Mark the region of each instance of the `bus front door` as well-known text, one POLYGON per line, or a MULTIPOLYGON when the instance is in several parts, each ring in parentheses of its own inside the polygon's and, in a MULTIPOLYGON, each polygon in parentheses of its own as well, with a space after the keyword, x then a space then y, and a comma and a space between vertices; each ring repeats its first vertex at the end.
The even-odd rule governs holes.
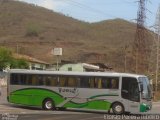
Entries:
POLYGON ((140 108, 139 109, 140 105, 140 95, 137 79, 135 78, 127 77, 123 77, 122 80, 122 89, 121 93, 123 100, 124 98, 126 102, 125 103, 127 102, 127 106, 128 112, 137 113, 138 113, 140 108))

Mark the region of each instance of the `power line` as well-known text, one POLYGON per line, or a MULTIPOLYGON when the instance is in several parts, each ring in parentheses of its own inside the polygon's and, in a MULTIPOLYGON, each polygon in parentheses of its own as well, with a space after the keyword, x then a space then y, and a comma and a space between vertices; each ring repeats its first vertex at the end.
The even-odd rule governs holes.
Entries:
POLYGON ((84 4, 80 3, 76 1, 70 0, 60 0, 66 2, 68 4, 72 4, 81 8, 84 9, 84 8, 96 13, 98 13, 102 15, 108 16, 116 18, 121 18, 121 17, 110 14, 109 14, 98 9, 93 8, 84 4))
POLYGON ((101 13, 100 14, 112 17, 116 17, 118 16, 114 16, 112 15, 99 10, 86 5, 78 2, 76 2, 72 0, 66 0, 69 1, 74 4, 80 6, 81 8, 85 8, 93 12, 93 11, 97 13, 101 13))

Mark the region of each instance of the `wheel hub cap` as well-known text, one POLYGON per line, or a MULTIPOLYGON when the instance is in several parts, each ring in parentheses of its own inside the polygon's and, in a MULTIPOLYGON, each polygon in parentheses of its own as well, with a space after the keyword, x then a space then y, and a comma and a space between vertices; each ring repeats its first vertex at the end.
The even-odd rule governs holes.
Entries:
POLYGON ((47 101, 46 103, 46 107, 47 109, 51 109, 52 107, 52 102, 51 101, 47 101))

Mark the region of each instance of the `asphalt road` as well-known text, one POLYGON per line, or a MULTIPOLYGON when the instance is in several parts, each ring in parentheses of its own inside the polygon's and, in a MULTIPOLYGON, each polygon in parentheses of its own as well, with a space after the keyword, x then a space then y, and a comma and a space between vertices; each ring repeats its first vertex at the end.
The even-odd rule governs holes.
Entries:
MULTIPOLYGON (((132 120, 136 120, 141 118, 139 115, 137 119, 137 115, 129 115, 129 118, 127 114, 127 116, 117 116, 105 113, 96 113, 90 112, 72 111, 67 110, 63 111, 62 110, 50 111, 45 111, 39 108, 28 107, 24 107, 11 104, 7 102, 6 97, 6 88, 4 87, 0 90, 2 91, 2 95, 0 97, 0 120, 108 120, 119 119, 117 120, 126 119, 132 119, 131 117, 135 118, 132 120)), ((153 120, 157 120, 156 119, 160 120, 160 102, 156 102, 154 103, 153 104, 153 108, 149 113, 148 111, 147 115, 155 115, 153 116, 153 120), (159 113, 159 116, 155 116, 158 115, 159 113)), ((152 120, 152 118, 146 118, 151 120, 152 120)), ((146 119, 142 118, 143 119, 145 120, 146 119)))

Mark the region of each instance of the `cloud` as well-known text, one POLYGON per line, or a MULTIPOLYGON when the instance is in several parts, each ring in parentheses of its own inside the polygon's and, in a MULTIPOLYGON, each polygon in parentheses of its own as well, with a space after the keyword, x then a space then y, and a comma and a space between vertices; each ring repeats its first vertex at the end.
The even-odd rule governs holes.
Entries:
POLYGON ((54 10, 59 9, 57 8, 64 6, 62 7, 66 6, 66 5, 63 0, 20 0, 18 1, 28 2, 26 3, 31 3, 35 4, 39 6, 45 7, 45 8, 54 10))
POLYGON ((54 0, 44 0, 40 2, 39 5, 41 6, 49 9, 53 9, 57 7, 57 6, 54 2, 54 0))

